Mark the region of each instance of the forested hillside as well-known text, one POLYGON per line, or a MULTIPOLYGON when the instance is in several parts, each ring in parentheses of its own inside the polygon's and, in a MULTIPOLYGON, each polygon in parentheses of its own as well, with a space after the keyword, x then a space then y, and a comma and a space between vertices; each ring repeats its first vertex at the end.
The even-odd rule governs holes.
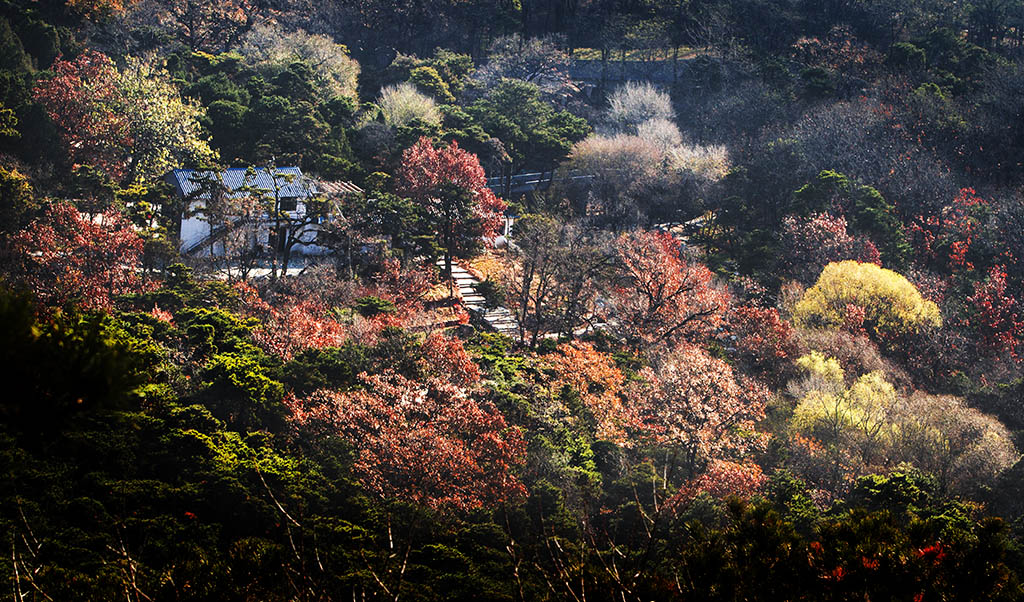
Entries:
POLYGON ((654 600, 1021 600, 1024 592, 1024 2, 1017 0, 327 0, 53 0, 0 0, 0 403, 0 566, 6 594, 17 602, 51 600, 499 600, 645 601, 654 600))

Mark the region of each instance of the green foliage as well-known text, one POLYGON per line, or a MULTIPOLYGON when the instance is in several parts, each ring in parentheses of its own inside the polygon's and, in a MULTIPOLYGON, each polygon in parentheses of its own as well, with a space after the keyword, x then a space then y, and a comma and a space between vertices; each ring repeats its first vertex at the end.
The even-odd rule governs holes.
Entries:
POLYGON ((0 58, 0 68, 13 71, 30 71, 32 67, 29 57, 26 54, 21 41, 12 29, 7 19, 0 18, 0 58))
POLYGON ((498 282, 488 278, 478 283, 475 287, 477 293, 484 297, 486 307, 491 308, 499 307, 505 304, 507 292, 503 286, 498 282))
POLYGON ((519 373, 523 368, 525 364, 524 358, 511 352, 513 342, 511 338, 498 333, 479 331, 466 343, 466 349, 473 353, 475 361, 485 369, 489 377, 500 390, 506 390, 513 383, 517 381, 519 373))
POLYGON ((432 96, 438 101, 444 103, 455 103, 455 98, 452 94, 448 85, 441 77, 437 70, 432 67, 426 66, 414 67, 410 72, 409 81, 417 87, 421 91, 432 96))
POLYGON ((11 139, 20 138, 20 132, 16 129, 18 124, 18 119, 13 110, 6 108, 0 102, 0 139, 6 138, 11 139))
POLYGON ((123 69, 118 69, 108 56, 89 50, 74 61, 61 60, 55 65, 56 75, 36 81, 32 95, 58 127, 71 159, 77 163, 90 163, 102 168, 112 179, 127 184, 154 180, 175 167, 207 164, 217 159, 216 153, 211 149, 199 123, 203 110, 197 103, 181 96, 180 90, 160 64, 127 56, 123 69))
POLYGON ((426 93, 433 95, 439 102, 454 102, 454 96, 461 94, 467 84, 468 77, 474 68, 472 57, 467 54, 461 54, 445 48, 436 48, 432 57, 423 59, 410 55, 399 53, 385 73, 390 84, 405 80, 410 81, 419 87, 426 93))
POLYGON ((63 427, 73 418, 82 414, 125 407, 136 387, 144 382, 147 363, 130 343, 110 331, 103 316, 84 314, 74 310, 57 311, 46 317, 36 318, 31 300, 0 289, 0 350, 4 382, 10 387, 0 406, 4 421, 33 434, 63 427))
POLYGON ((203 378, 209 383, 202 396, 213 414, 233 428, 243 432, 253 430, 277 427, 283 419, 285 410, 282 402, 285 391, 283 384, 270 378, 267 370, 254 357, 230 353, 222 353, 214 356, 207 365, 203 378))
POLYGON ((801 71, 800 76, 803 83, 803 92, 805 96, 811 99, 821 99, 826 98, 834 94, 836 85, 833 79, 833 74, 828 70, 821 67, 808 67, 801 71))
MULTIPOLYGON (((248 63, 238 54, 177 53, 168 60, 168 70, 185 82, 188 93, 201 99, 207 114, 203 121, 213 136, 212 144, 228 162, 254 164, 268 163, 273 156, 278 165, 293 164, 330 178, 350 178, 356 169, 347 137, 356 105, 352 97, 331 93, 334 84, 324 88, 323 62, 315 67, 311 62, 316 57, 298 58, 289 54, 286 61, 271 48, 261 46, 255 63, 248 63)), ((282 44, 298 43, 306 51, 303 40, 290 38, 282 44)), ((346 89, 355 82, 352 74, 352 82, 337 84, 346 89)))
POLYGON ((848 504, 862 506, 872 511, 885 510, 895 512, 916 512, 928 508, 933 502, 939 488, 935 478, 909 467, 887 475, 870 475, 857 479, 847 499, 848 504))
POLYGON ((890 64, 906 70, 910 72, 919 72, 924 69, 927 63, 926 54, 925 50, 909 42, 899 42, 892 45, 890 49, 888 60, 890 64))
POLYGON ((363 372, 369 372, 374 369, 372 351, 356 343, 347 343, 343 347, 322 349, 307 349, 298 354, 280 368, 280 380, 298 395, 307 395, 319 389, 342 390, 350 389, 358 383, 357 376, 363 372))
POLYGON ((821 513, 810 496, 807 485, 790 471, 786 470, 777 470, 771 477, 767 486, 767 498, 784 519, 790 522, 799 532, 808 533, 821 517, 821 513))
POLYGON ((187 307, 175 312, 178 328, 184 332, 191 346, 200 354, 207 355, 218 353, 253 353, 255 349, 250 337, 251 332, 257 323, 253 320, 246 320, 220 308, 201 308, 187 307))
POLYGON ((240 105, 245 106, 249 104, 251 97, 247 90, 230 79, 225 72, 216 72, 200 78, 186 89, 186 93, 201 100, 205 105, 209 106, 213 103, 219 101, 231 102, 240 105))
POLYGON ((27 225, 38 205, 31 186, 27 178, 15 169, 9 170, 0 167, 0 232, 13 233, 27 225))
POLYGON ((368 318, 385 314, 394 313, 397 309, 393 302, 373 296, 368 296, 356 299, 353 306, 356 312, 365 318, 368 318))
POLYGON ((500 139, 516 167, 544 169, 559 162, 567 156, 572 145, 585 137, 591 130, 585 120, 565 111, 557 111, 541 99, 539 87, 524 81, 506 79, 490 90, 485 97, 476 101, 465 109, 475 122, 490 135, 500 139))
POLYGON ((904 266, 909 258, 911 249, 903 226, 896 214, 894 205, 883 197, 875 188, 858 184, 843 174, 830 170, 822 170, 814 180, 795 191, 793 195, 795 210, 805 216, 817 212, 829 211, 834 204, 844 209, 853 232, 869 237, 877 243, 884 264, 898 268, 904 266))
POLYGON ((381 181, 369 190, 377 192, 363 196, 349 196, 344 199, 342 209, 346 215, 351 215, 365 234, 373 236, 386 236, 390 238, 392 249, 403 253, 410 257, 422 255, 422 237, 428 235, 426 229, 429 223, 420 206, 409 200, 381 190, 387 183, 385 178, 375 178, 381 181))
POLYGON ((950 89, 958 93, 966 92, 974 87, 984 69, 993 64, 995 59, 988 51, 967 41, 959 32, 949 27, 938 27, 929 32, 914 43, 925 51, 929 70, 939 81, 941 87, 950 89))
MULTIPOLYGON (((130 295, 125 299, 137 308, 148 311, 156 307, 173 312, 186 307, 194 309, 201 308, 234 307, 237 303, 237 293, 224 283, 219 281, 201 281, 194 278, 192 269, 180 263, 173 263, 165 269, 165 279, 163 286, 154 291, 130 295)), ((187 315, 195 315, 194 312, 187 315)))

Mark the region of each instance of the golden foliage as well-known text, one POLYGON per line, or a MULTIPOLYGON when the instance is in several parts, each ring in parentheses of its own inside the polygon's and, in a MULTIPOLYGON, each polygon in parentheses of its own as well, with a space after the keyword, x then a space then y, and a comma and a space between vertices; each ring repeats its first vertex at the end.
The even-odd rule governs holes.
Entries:
POLYGON ((807 328, 839 328, 849 320, 851 311, 863 311, 864 328, 872 334, 887 338, 941 326, 942 321, 936 304, 923 298, 917 289, 902 275, 874 264, 851 261, 828 263, 814 286, 807 290, 794 309, 793 315, 796 326, 807 328))

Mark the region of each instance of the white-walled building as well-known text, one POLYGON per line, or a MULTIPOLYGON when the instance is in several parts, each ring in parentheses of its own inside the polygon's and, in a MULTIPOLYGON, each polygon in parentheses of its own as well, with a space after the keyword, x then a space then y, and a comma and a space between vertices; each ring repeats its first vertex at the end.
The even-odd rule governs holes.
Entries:
MULTIPOLYGON (((185 209, 182 214, 180 232, 180 251, 187 255, 207 255, 212 251, 216 255, 223 255, 225 251, 222 235, 225 229, 223 225, 211 222, 207 210, 213 196, 220 195, 223 201, 254 199, 264 208, 249 218, 250 223, 246 225, 252 247, 262 246, 268 249, 280 248, 289 232, 274 217, 275 210, 293 220, 305 217, 307 200, 319 194, 316 184, 302 174, 298 167, 281 167, 277 168, 230 168, 220 173, 209 170, 175 169, 164 177, 174 188, 177 195, 185 201, 185 209)), ((325 250, 312 244, 316 237, 316 225, 309 225, 297 234, 304 243, 295 247, 299 253, 309 255, 322 254, 325 250)), ((227 215, 222 221, 241 220, 241 216, 227 215)))

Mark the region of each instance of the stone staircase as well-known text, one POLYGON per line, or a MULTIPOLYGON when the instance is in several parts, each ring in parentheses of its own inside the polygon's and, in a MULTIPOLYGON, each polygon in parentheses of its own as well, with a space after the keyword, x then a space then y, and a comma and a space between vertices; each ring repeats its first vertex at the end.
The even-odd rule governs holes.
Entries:
MULTIPOLYGON (((458 289, 464 305, 474 316, 478 317, 491 329, 501 334, 512 337, 519 337, 519 325, 514 315, 505 306, 487 310, 484 297, 478 292, 476 287, 480 282, 461 266, 453 261, 452 270, 452 277, 455 285, 458 289)), ((441 258, 437 265, 443 270, 445 262, 441 258)))

